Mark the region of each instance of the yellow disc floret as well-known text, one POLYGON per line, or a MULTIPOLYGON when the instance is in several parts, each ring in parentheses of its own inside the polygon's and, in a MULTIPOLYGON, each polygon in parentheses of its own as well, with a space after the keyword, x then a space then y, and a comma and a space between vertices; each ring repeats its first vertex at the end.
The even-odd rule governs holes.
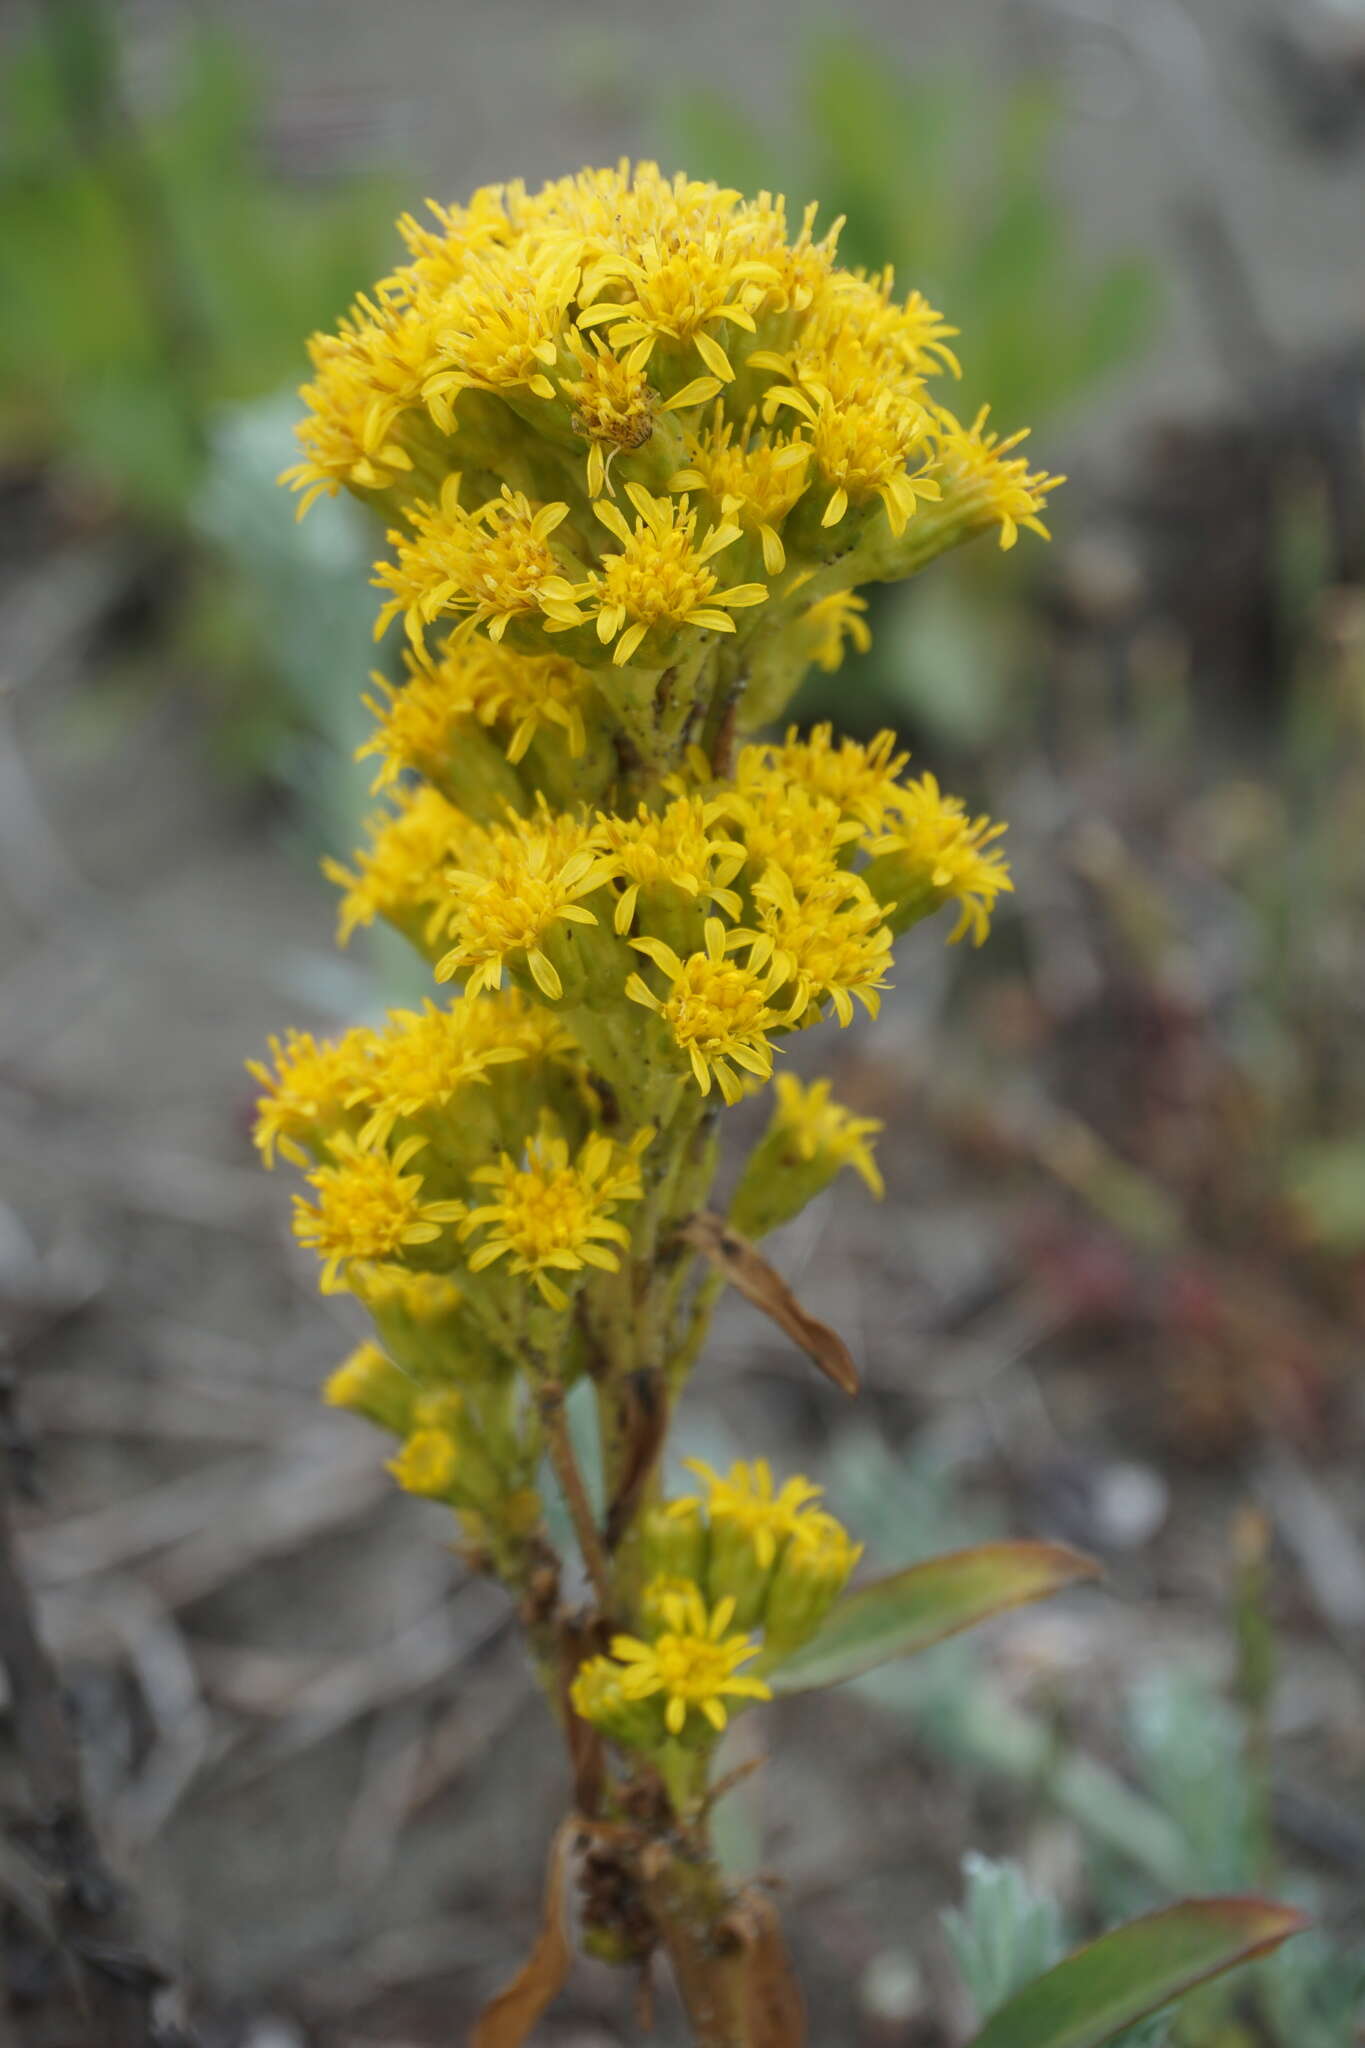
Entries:
POLYGON ((654 1133, 639 1132, 629 1147, 621 1147, 601 1133, 588 1139, 574 1160, 563 1137, 547 1128, 529 1142, 521 1160, 504 1154, 497 1165, 477 1170, 473 1181, 494 1191, 496 1197, 469 1212, 461 1234, 487 1233, 469 1256, 470 1270, 478 1272, 507 1256, 511 1273, 529 1274, 544 1300, 554 1309, 567 1309, 569 1299, 552 1274, 582 1272, 587 1266, 614 1272, 620 1267, 616 1247, 629 1245, 629 1231, 614 1215, 617 1204, 638 1200, 643 1192, 638 1159, 654 1133))
POLYGON ((735 520, 743 531, 755 532, 761 540, 765 571, 770 577, 782 574, 786 557, 778 528, 805 491, 811 448, 807 441, 758 427, 753 409, 738 427, 726 420, 719 403, 706 436, 691 438, 691 464, 670 478, 670 488, 679 491, 704 490, 719 503, 723 518, 735 520))
POLYGON ((772 1072, 772 1050, 767 1033, 791 1020, 770 1006, 772 997, 788 978, 784 962, 770 962, 762 971, 733 957, 734 944, 743 937, 712 916, 704 924, 705 950, 683 959, 661 940, 641 936, 630 942, 669 978, 669 992, 661 999, 637 973, 628 979, 624 993, 632 1000, 658 1012, 685 1058, 703 1095, 709 1094, 714 1081, 726 1102, 736 1102, 745 1091, 734 1067, 765 1080, 772 1072))
POLYGON ((562 501, 535 505, 525 495, 504 486, 499 496, 467 511, 460 501, 461 479, 457 474, 446 481, 438 504, 419 503, 409 511, 409 531, 395 530, 388 535, 396 559, 376 565, 375 584, 389 594, 377 621, 376 638, 400 612, 414 644, 421 644, 422 629, 441 616, 458 615, 466 631, 481 625, 496 642, 514 621, 525 621, 554 634, 581 623, 574 585, 550 540, 569 512, 562 501))
POLYGON ((800 1160, 809 1163, 820 1159, 838 1166, 850 1166, 877 1198, 884 1194, 884 1184, 868 1141, 882 1131, 883 1125, 879 1119, 857 1117, 832 1099, 830 1080, 822 1078, 808 1085, 789 1073, 776 1077, 773 1126, 800 1160))
POLYGON ((390 1011, 387 1029, 374 1035, 363 1075, 358 1078, 348 1106, 363 1106, 368 1114, 358 1136, 361 1147, 386 1143, 397 1120, 446 1107, 458 1090, 487 1080, 488 1068, 524 1057, 520 1046, 500 1042, 490 1029, 489 1006, 470 996, 441 1011, 428 999, 419 1011, 390 1011))
POLYGON ((620 1679, 621 1694, 630 1702, 657 1699, 662 1703, 664 1728, 674 1737, 684 1734, 690 1713, 697 1712, 713 1732, 722 1733, 728 1722, 727 1702, 736 1699, 767 1700, 772 1691, 762 1680, 742 1674, 739 1668, 757 1654, 759 1645, 748 1636, 729 1633, 734 1610, 734 1600, 721 1599, 709 1613, 700 1589, 692 1585, 666 1594, 661 1601, 663 1627, 651 1642, 621 1634, 611 1640, 611 1658, 625 1667, 620 1679))
POLYGON ((440 1236, 443 1225, 461 1220, 467 1211, 461 1202, 434 1202, 421 1199, 422 1175, 404 1171, 426 1141, 419 1135, 408 1136, 391 1152, 362 1149, 345 1133, 330 1141, 328 1162, 307 1175, 317 1201, 295 1196, 294 1231, 300 1242, 311 1247, 324 1262, 322 1292, 338 1292, 346 1286, 346 1271, 352 1262, 397 1259, 407 1248, 429 1244, 440 1236))
POLYGON ((627 664, 653 629, 669 638, 685 625, 725 633, 736 631, 731 610, 763 603, 770 595, 766 583, 749 583, 718 589, 718 576, 706 565, 740 536, 738 524, 713 525, 701 540, 697 539, 697 516, 685 495, 677 500, 653 497, 638 484, 629 484, 626 492, 637 515, 633 528, 615 504, 599 500, 594 509, 622 551, 605 556, 601 569, 591 573, 583 603, 595 613, 598 638, 605 646, 614 642, 613 663, 627 664))
POLYGON ((439 980, 463 975, 468 993, 500 988, 506 964, 524 965, 536 987, 550 1001, 563 994, 561 976, 544 948, 556 924, 594 925, 598 919, 581 902, 611 877, 595 831, 575 818, 542 813, 536 818, 489 831, 476 851, 478 867, 450 869, 447 880, 454 899, 447 918, 455 942, 436 967, 439 980))
POLYGON ((307 1164, 308 1150, 319 1151, 345 1120, 344 1114, 360 1075, 364 1072, 372 1043, 371 1034, 363 1030, 349 1030, 339 1041, 318 1041, 310 1034, 289 1030, 282 1039, 271 1037, 269 1045, 273 1067, 257 1061, 247 1061, 247 1070, 266 1090, 258 1102, 252 1137, 267 1166, 273 1166, 277 1152, 297 1165, 307 1164))

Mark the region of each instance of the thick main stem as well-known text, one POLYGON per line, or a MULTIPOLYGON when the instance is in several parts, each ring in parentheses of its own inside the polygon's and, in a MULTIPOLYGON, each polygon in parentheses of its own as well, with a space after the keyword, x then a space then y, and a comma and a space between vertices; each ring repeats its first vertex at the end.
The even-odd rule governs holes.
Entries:
POLYGON ((771 1906, 753 1894, 731 1895, 711 1860, 692 1861, 659 1844, 645 1854, 643 1873, 646 1897, 670 1961, 698 2048, 803 2048, 806 2036, 802 2004, 771 1906))

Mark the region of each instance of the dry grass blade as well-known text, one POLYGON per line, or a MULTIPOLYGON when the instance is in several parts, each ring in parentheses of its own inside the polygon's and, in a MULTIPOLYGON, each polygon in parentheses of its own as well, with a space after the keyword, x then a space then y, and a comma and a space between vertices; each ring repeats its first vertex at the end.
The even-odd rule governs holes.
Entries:
POLYGON ((470 2048, 518 2048, 568 1979, 574 1957, 566 1929, 564 1897, 570 1848, 577 1831, 573 1820, 565 1820, 556 1833, 549 1853, 542 1925, 534 1947, 517 1975, 486 2005, 470 2036, 470 2048))
POLYGON ((727 1281, 782 1328, 840 1390, 852 1396, 859 1390, 859 1374, 848 1348, 836 1332, 809 1314, 801 1305, 788 1285, 748 1241, 729 1228, 721 1216, 702 1210, 681 1228, 680 1237, 711 1260, 727 1281))

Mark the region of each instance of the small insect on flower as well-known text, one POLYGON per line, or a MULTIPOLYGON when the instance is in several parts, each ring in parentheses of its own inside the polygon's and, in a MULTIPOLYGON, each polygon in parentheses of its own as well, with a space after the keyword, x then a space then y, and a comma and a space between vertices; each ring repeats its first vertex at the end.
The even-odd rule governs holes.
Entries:
POLYGON ((691 1585, 664 1595, 660 1603, 663 1627, 651 1642, 627 1635, 614 1636, 610 1645, 611 1658, 624 1667, 619 1682, 622 1696, 628 1701, 662 1700, 664 1727, 674 1738, 685 1734, 689 1714, 696 1711, 715 1734, 723 1732, 728 1723, 728 1700, 768 1700, 772 1689, 760 1679, 742 1674, 740 1667, 758 1654, 759 1645, 746 1635, 729 1633, 736 1605, 732 1599, 721 1599, 709 1613, 700 1588, 691 1585))
POLYGON ((363 1149, 345 1132, 329 1141, 330 1160, 307 1176, 316 1193, 316 1204, 296 1194, 293 1224, 295 1235, 324 1261, 321 1285, 323 1293, 341 1292, 347 1285, 347 1269, 355 1262, 399 1259, 407 1248, 430 1244, 440 1236, 443 1225, 460 1222, 468 1212, 460 1201, 422 1201, 422 1175, 404 1171, 427 1140, 417 1134, 404 1139, 391 1153, 363 1149))
POLYGON ((639 974, 631 974, 624 989, 628 998, 659 1013, 688 1064, 703 1096, 716 1084, 727 1104, 739 1100, 745 1089, 733 1067, 766 1080, 771 1074, 773 1053, 767 1033, 791 1021, 789 1016, 772 1008, 770 999, 788 978, 784 961, 771 961, 762 971, 733 957, 734 945, 753 940, 755 935, 727 928, 719 918, 707 918, 704 927, 705 950, 683 959, 660 939, 640 936, 630 942, 670 980, 668 995, 657 996, 639 974))
POLYGON ((567 341, 579 375, 561 380, 561 392, 573 409, 570 426, 589 443, 586 477, 589 496, 597 500, 609 491, 611 463, 618 453, 636 451, 650 440, 661 401, 642 368, 635 368, 617 356, 598 335, 583 335, 574 329, 567 341))
POLYGON ((639 1200, 643 1192, 638 1160, 655 1133, 641 1130, 625 1148, 598 1132, 586 1141, 573 1161, 564 1138, 548 1128, 529 1141, 521 1160, 503 1154, 498 1164, 477 1170, 474 1183, 496 1191, 496 1198, 470 1211, 460 1232, 465 1239, 481 1229, 488 1233, 467 1258, 470 1270, 478 1273, 506 1255, 512 1274, 529 1274, 546 1304, 560 1312, 568 1308, 569 1298, 552 1273, 580 1273, 587 1267, 616 1272, 621 1261, 614 1247, 630 1245, 630 1232, 613 1214, 618 1204, 639 1200))

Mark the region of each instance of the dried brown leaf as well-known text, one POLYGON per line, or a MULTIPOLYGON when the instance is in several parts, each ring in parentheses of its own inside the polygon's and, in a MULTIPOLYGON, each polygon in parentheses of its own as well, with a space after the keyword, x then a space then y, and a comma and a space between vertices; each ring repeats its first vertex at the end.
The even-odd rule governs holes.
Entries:
POLYGON ((805 1311, 785 1281, 749 1242, 728 1226, 724 1219, 712 1212, 700 1211, 681 1228, 680 1236, 712 1261, 734 1287, 782 1328, 840 1390, 853 1396, 859 1390, 858 1372, 849 1350, 837 1333, 805 1311))
POLYGON ((534 1947, 515 1977, 486 2005, 471 2034, 469 2048, 520 2048, 534 2025, 562 1989, 571 1971, 573 1956, 565 1922, 565 1892, 570 1847, 578 1831, 572 1817, 561 1824, 553 1840, 548 1859, 542 1925, 534 1947))

